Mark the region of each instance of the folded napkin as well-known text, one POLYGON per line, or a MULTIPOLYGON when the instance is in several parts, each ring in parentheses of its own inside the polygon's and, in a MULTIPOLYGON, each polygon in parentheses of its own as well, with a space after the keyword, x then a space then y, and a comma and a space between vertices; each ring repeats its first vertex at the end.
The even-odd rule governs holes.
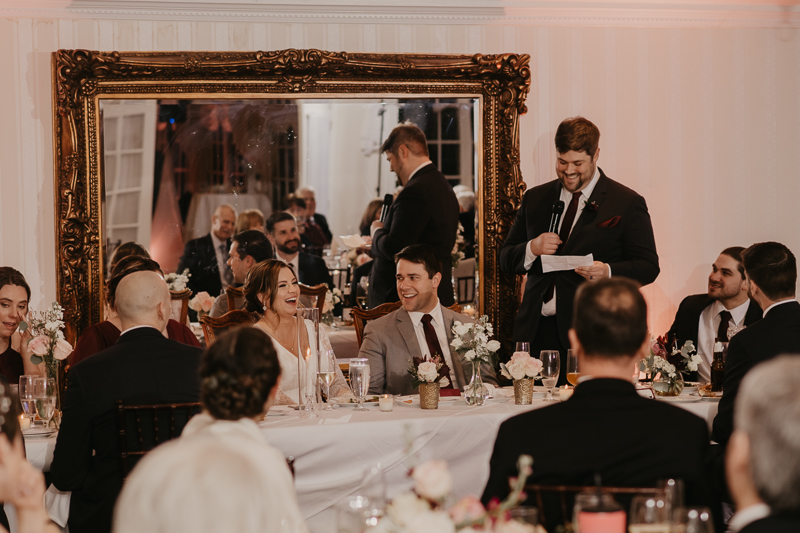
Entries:
POLYGON ((498 387, 494 389, 493 396, 497 398, 509 398, 514 397, 514 387, 498 387))
POLYGON ((45 507, 51 519, 62 528, 66 527, 69 514, 69 508, 71 496, 71 492, 62 492, 57 489, 51 484, 46 492, 44 496, 45 503, 45 507))
POLYGON ((585 267, 592 266, 593 262, 593 254, 589 254, 585 256, 572 256, 544 255, 540 256, 542 263, 542 269, 543 273, 558 271, 573 270, 579 267, 585 267))
POLYGON ((343 424, 348 423, 352 416, 353 415, 349 414, 343 417, 331 418, 324 418, 321 422, 321 424, 329 425, 334 424, 343 424))

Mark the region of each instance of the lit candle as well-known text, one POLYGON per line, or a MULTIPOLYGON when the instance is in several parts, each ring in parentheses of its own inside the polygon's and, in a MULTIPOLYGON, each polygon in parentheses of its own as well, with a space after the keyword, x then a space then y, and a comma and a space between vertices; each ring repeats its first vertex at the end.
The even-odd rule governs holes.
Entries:
POLYGON ((559 388, 559 392, 560 398, 561 401, 565 401, 569 399, 572 395, 574 391, 575 390, 567 385, 562 386, 564 387, 559 388))
POLYGON ((21 430, 26 430, 30 428, 31 426, 31 420, 23 415, 21 415, 19 421, 21 430))
POLYGON ((379 397, 379 410, 383 412, 391 412, 393 409, 393 395, 389 394, 384 394, 379 397))

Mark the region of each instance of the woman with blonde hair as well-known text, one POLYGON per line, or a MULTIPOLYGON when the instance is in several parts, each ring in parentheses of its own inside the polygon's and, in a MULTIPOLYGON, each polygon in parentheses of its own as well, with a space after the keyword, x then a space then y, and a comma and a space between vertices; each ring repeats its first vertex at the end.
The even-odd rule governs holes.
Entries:
MULTIPOLYGON (((299 404, 298 354, 313 348, 314 327, 312 321, 306 320, 298 333, 298 322, 296 318, 300 293, 297 277, 291 265, 277 259, 270 259, 259 263, 248 272, 243 289, 245 300, 245 309, 259 315, 259 319, 254 326, 267 333, 273 340, 281 366, 282 374, 278 404, 299 404)), ((339 368, 335 364, 336 376, 330 388, 331 398, 352 397, 350 390, 339 368)), ((320 328, 320 345, 323 356, 333 351, 324 329, 320 328)), ((309 364, 315 367, 317 358, 313 352, 309 364)), ((311 368, 308 375, 315 375, 315 368, 311 368)))

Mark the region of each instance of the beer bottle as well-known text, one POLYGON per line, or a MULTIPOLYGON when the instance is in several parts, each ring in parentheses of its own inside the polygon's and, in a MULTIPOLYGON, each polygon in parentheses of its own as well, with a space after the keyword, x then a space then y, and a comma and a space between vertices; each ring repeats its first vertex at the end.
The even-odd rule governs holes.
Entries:
POLYGON ((715 338, 713 357, 713 360, 711 366, 711 391, 716 392, 720 392, 723 390, 724 370, 723 346, 719 339, 715 338))

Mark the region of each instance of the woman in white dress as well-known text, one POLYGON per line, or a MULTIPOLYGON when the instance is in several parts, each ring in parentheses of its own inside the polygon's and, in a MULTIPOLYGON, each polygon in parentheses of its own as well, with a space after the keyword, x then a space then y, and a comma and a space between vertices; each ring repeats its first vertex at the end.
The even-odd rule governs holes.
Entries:
MULTIPOLYGON (((271 259, 258 263, 248 272, 243 289, 246 310, 257 314, 261 317, 254 326, 265 332, 273 339, 282 371, 282 376, 278 400, 279 404, 299 404, 298 355, 298 341, 300 354, 310 354, 307 368, 304 361, 300 364, 304 375, 303 384, 305 389, 313 385, 316 378, 316 360, 313 323, 307 319, 298 336, 296 316, 300 291, 296 275, 291 265, 279 260, 271 259)), ((337 364, 335 364, 335 378, 330 387, 330 397, 335 398, 351 398, 352 394, 337 364)), ((333 351, 324 329, 320 328, 320 345, 323 356, 333 351)))

